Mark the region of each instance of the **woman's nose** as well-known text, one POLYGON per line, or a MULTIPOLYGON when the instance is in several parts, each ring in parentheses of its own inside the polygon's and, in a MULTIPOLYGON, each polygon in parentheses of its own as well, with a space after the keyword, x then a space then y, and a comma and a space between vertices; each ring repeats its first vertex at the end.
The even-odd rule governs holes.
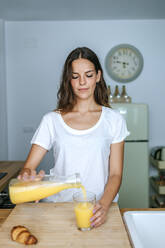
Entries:
POLYGON ((79 80, 80 85, 84 85, 85 84, 85 80, 84 77, 80 77, 80 82, 79 80))

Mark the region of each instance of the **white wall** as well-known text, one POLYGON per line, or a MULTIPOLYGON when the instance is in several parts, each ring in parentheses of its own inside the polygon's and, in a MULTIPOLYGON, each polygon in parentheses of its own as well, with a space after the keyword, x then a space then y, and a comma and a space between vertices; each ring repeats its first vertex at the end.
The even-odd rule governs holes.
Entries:
POLYGON ((7 130, 7 107, 6 90, 5 71, 5 40, 4 25, 4 21, 2 20, 0 20, 0 160, 6 160, 8 159, 8 155, 7 130))
MULTIPOLYGON (((25 159, 30 147, 29 143, 33 133, 40 121, 43 114, 55 108, 56 104, 56 95, 59 82, 64 61, 70 51, 78 46, 87 46, 92 49, 97 53, 104 69, 104 60, 107 54, 112 47, 121 43, 128 43, 137 47, 143 55, 144 59, 144 67, 140 76, 134 81, 126 85, 128 94, 132 97, 133 102, 146 103, 149 105, 150 115, 150 124, 149 128, 150 136, 150 147, 158 145, 165 145, 165 134, 164 130, 165 124, 164 96, 165 88, 165 71, 164 67, 165 55, 164 43, 165 45, 165 20, 155 20, 125 21, 71 21, 67 22, 63 21, 49 22, 6 22, 5 28, 6 34, 6 58, 7 80, 7 100, 9 159, 25 159)), ((106 82, 111 85, 113 90, 117 83, 110 78, 104 70, 106 82)))

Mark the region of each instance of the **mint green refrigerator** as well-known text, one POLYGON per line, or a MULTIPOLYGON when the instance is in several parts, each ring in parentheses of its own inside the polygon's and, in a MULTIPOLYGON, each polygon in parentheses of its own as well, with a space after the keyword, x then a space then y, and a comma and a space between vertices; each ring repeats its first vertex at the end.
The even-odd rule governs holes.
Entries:
POLYGON ((110 106, 117 110, 122 114, 125 119, 127 123, 127 127, 131 134, 125 139, 124 163, 123 178, 119 193, 119 208, 145 208, 149 207, 149 161, 148 132, 148 104, 120 103, 115 103, 110 106))

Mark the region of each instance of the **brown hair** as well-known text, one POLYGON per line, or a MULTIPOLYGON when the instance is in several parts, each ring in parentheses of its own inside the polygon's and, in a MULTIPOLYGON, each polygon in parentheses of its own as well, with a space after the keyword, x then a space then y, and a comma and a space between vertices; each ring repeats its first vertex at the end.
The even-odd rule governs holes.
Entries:
POLYGON ((58 99, 57 109, 63 112, 67 112, 71 111, 76 103, 76 98, 73 92, 70 81, 72 76, 72 62, 77 59, 79 58, 83 58, 88 60, 93 63, 97 74, 99 70, 101 71, 101 75, 100 82, 96 83, 96 87, 94 93, 94 98, 97 104, 102 105, 108 107, 110 107, 108 101, 108 96, 107 87, 105 81, 103 77, 103 71, 101 65, 97 56, 93 51, 86 47, 80 47, 75 49, 68 55, 68 56, 65 62, 63 70, 62 77, 59 90, 57 95, 58 99))

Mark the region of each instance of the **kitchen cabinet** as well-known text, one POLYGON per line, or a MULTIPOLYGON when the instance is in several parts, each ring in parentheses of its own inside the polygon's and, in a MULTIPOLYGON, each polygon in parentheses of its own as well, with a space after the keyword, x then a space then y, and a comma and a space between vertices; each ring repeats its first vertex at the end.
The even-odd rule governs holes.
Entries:
POLYGON ((163 161, 155 159, 151 156, 150 157, 150 161, 151 165, 155 167, 157 169, 158 175, 159 176, 151 176, 150 179, 150 183, 152 188, 152 192, 150 198, 150 206, 153 207, 159 208, 162 207, 164 208, 165 206, 165 161, 163 161))

